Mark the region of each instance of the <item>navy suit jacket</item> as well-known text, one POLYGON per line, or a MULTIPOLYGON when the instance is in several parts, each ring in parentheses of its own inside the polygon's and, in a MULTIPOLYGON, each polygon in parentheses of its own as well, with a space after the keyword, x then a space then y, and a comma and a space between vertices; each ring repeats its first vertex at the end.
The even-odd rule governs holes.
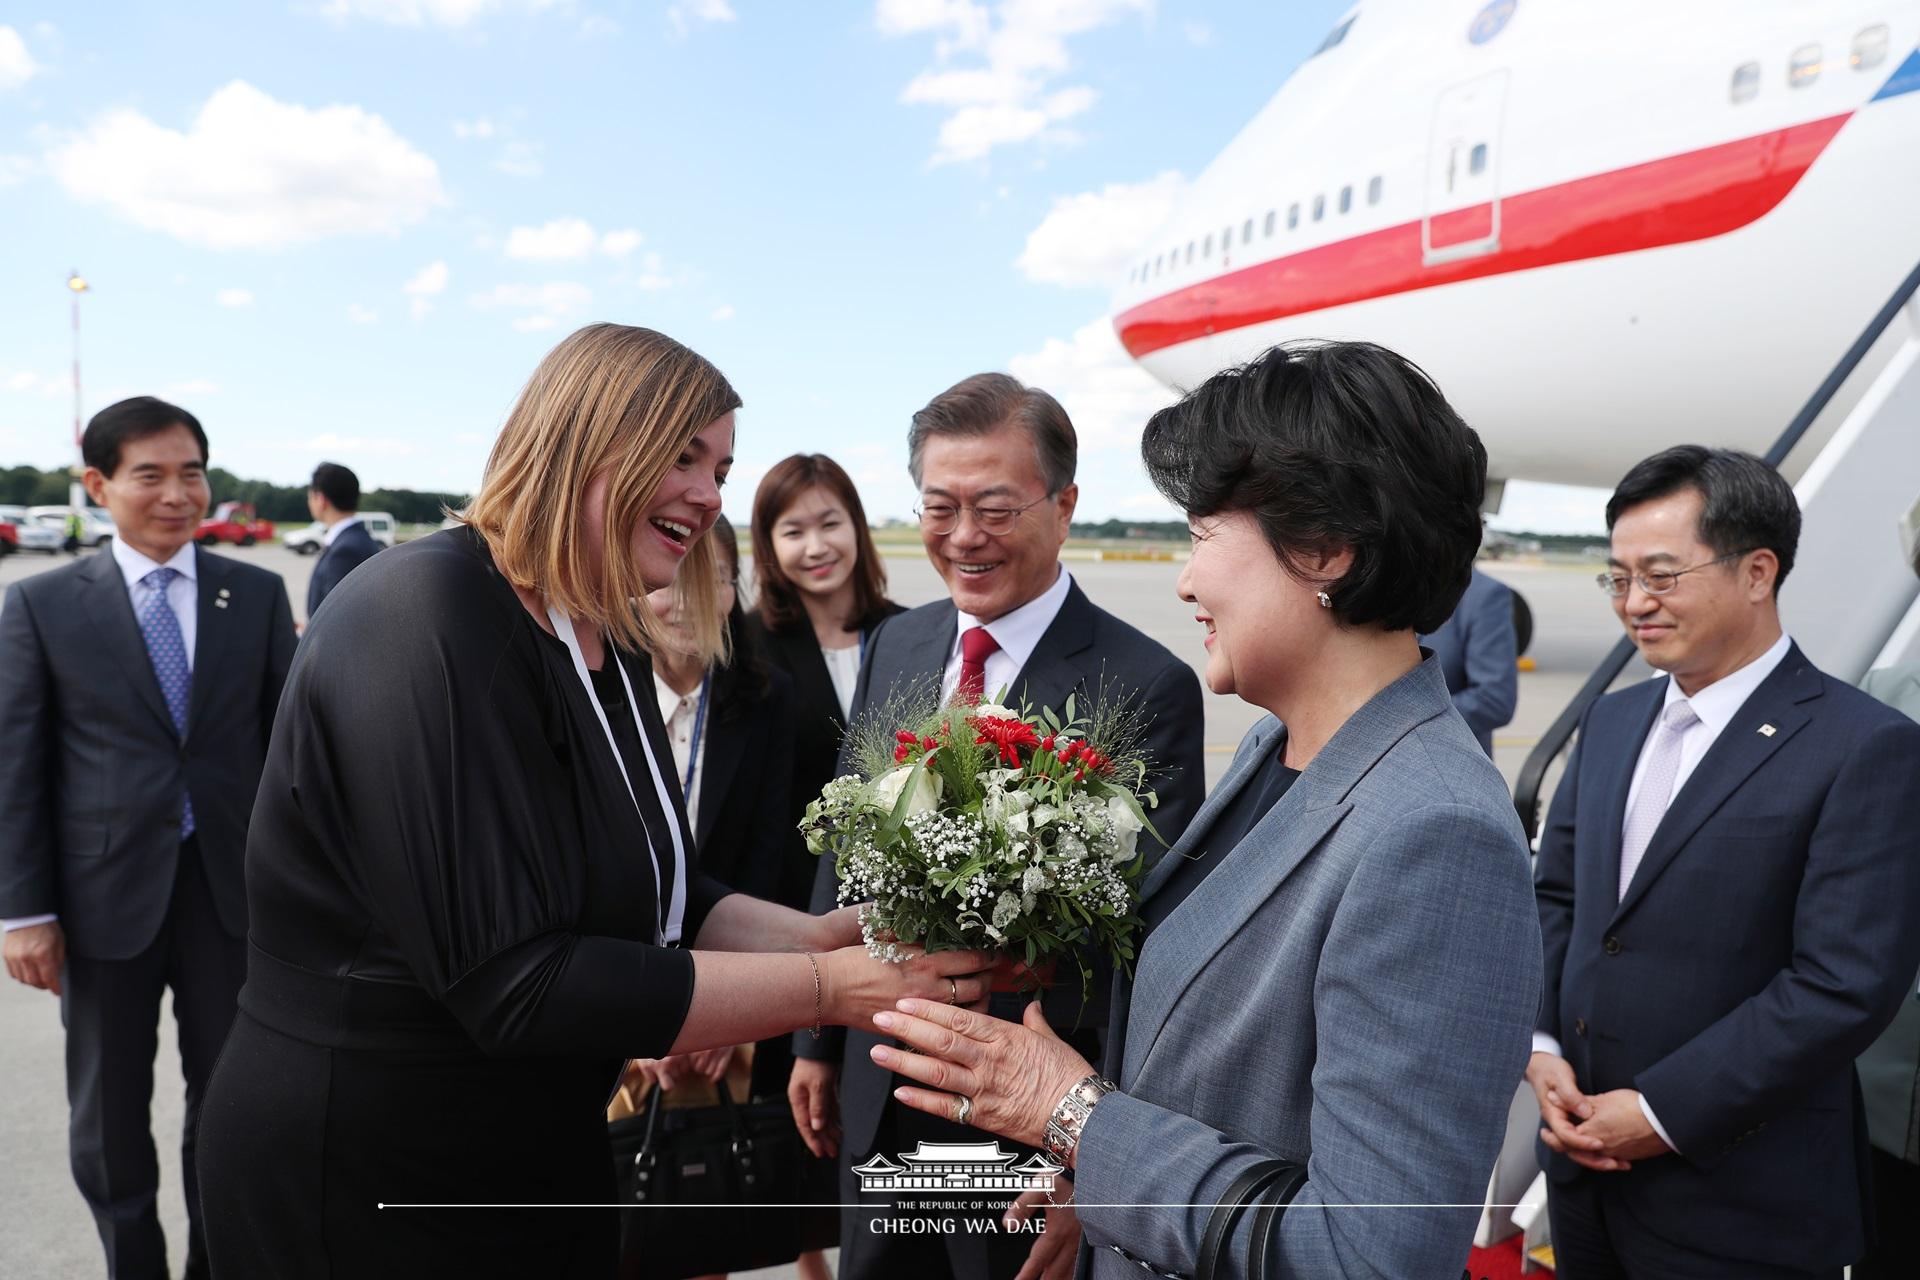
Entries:
POLYGON ((328 594, 355 568, 369 559, 381 549, 363 524, 355 523, 340 531, 331 544, 323 549, 309 579, 306 610, 306 616, 310 620, 328 594))
POLYGON ((1638 1162, 1626 1173, 1591 1173, 1541 1148, 1549 1177, 1560 1184, 1581 1177, 1617 1178, 1630 1208, 1648 1229, 1690 1250, 1808 1270, 1840 1267, 1866 1252, 1867 1138, 1853 1061, 1893 1018, 1920 961, 1920 725, 1816 669, 1795 645, 1742 706, 1674 797, 1624 897, 1616 903, 1623 816, 1636 759, 1665 697, 1665 678, 1612 694, 1590 707, 1542 837, 1536 879, 1547 981, 1539 1028, 1557 1038, 1585 1093, 1636 1088, 1652 1108, 1680 1152, 1638 1162))
POLYGON ((1514 622, 1513 592, 1508 587, 1475 568, 1468 588, 1452 616, 1437 630, 1420 641, 1436 653, 1456 710, 1461 714, 1484 751, 1492 755, 1492 732, 1512 721, 1517 701, 1517 643, 1514 622))

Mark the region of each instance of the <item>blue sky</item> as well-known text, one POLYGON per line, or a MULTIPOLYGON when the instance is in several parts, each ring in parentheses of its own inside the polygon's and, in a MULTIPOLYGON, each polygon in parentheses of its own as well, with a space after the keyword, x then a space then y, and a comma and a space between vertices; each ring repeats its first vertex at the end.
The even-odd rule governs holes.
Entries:
MULTIPOLYGON (((1179 190, 1265 102, 1346 7, 1347 0, 1220 5, 1146 0, 886 0, 756 3, 752 0, 250 0, 246 3, 37 5, 6 0, 0 12, 0 464, 69 462, 72 409, 66 271, 77 267, 94 286, 83 302, 85 412, 132 393, 176 398, 206 422, 218 466, 287 484, 323 458, 348 463, 371 485, 467 490, 518 387, 554 340, 583 321, 608 319, 660 328, 715 359, 745 397, 729 511, 743 517, 759 473, 796 448, 832 452, 857 476, 874 518, 906 514, 913 501, 902 445, 908 415, 935 392, 980 368, 1005 368, 1060 395, 1082 431, 1082 513, 1164 517, 1133 452, 1140 421, 1168 395, 1125 360, 1105 320, 1112 279, 1179 190)), ((1507 527, 1592 527, 1583 493, 1509 493, 1507 527)))

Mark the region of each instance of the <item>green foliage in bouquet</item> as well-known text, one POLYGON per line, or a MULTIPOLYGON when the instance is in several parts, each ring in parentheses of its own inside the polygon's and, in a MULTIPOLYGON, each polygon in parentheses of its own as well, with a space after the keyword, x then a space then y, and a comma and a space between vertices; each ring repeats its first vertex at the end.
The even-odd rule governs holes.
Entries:
POLYGON ((857 772, 832 780, 808 807, 800 825, 812 853, 834 856, 841 903, 871 902, 862 927, 871 953, 897 960, 900 944, 919 944, 928 950, 979 949, 1008 955, 1033 970, 1051 961, 1069 961, 1079 969, 1084 990, 1093 977, 1084 952, 1105 952, 1124 972, 1131 972, 1135 949, 1137 890, 1147 860, 1137 846, 1141 831, 1160 839, 1145 813, 1158 799, 1144 784, 1152 765, 1138 751, 1145 724, 1126 699, 1103 688, 1083 709, 1072 696, 1062 709, 940 703, 937 682, 924 681, 898 687, 850 729, 849 756, 857 772))

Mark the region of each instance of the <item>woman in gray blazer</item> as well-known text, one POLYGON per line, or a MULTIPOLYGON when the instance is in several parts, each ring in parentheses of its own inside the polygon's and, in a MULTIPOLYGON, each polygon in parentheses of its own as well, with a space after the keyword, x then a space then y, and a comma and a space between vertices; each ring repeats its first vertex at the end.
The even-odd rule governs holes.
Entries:
MULTIPOLYGON (((875 1021, 921 1053, 875 1048, 876 1061, 927 1086, 900 1089, 903 1102, 1048 1149, 1068 1169, 1095 1280, 1134 1276, 1459 1277, 1528 1052, 1541 989, 1538 931, 1523 836, 1503 782, 1452 705, 1436 662, 1415 640, 1445 620, 1466 588, 1478 543, 1486 461, 1482 445, 1418 368, 1376 345, 1338 344, 1273 349, 1249 365, 1217 375, 1148 422, 1142 449, 1157 486, 1188 514, 1194 549, 1178 585, 1205 630, 1207 684, 1271 712, 1248 734, 1224 780, 1142 888, 1144 939, 1132 988, 1122 980, 1104 1078, 1054 1034, 1031 1004, 1023 1026, 919 1000, 875 1021)), ((1051 1208, 1047 1235, 1070 1240, 1072 1215, 1051 1208)), ((1061 1275, 1071 1257, 1055 1249, 1046 1270, 1061 1275)))

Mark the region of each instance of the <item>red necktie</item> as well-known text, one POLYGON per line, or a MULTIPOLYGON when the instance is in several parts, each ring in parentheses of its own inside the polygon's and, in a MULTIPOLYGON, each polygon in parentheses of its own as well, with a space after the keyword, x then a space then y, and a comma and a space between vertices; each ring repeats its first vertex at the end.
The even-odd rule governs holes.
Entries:
POLYGON ((984 626, 974 626, 961 634, 962 659, 958 681, 954 693, 954 700, 963 704, 976 704, 985 696, 985 660, 1001 647, 984 626))

